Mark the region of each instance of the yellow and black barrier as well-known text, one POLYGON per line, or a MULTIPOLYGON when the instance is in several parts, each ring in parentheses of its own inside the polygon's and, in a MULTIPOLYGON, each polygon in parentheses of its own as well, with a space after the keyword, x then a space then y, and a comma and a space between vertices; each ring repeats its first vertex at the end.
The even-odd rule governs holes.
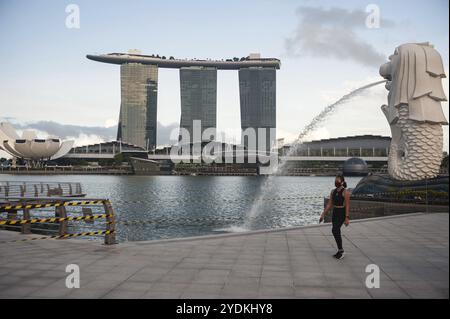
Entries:
POLYGON ((74 221, 89 220, 93 220, 101 218, 109 218, 114 216, 110 214, 99 214, 97 215, 92 215, 73 217, 66 217, 58 218, 56 217, 52 218, 30 219, 8 220, 0 220, 0 225, 18 225, 38 223, 56 223, 64 221, 74 221))
POLYGON ((109 235, 115 233, 115 231, 113 230, 104 230, 102 231, 97 231, 85 232, 73 234, 55 235, 51 236, 35 237, 31 238, 27 238, 9 241, 0 241, 0 243, 11 243, 18 242, 33 241, 37 240, 54 239, 65 239, 69 238, 86 236, 105 235, 109 235))
MULTIPOLYGON (((83 236, 92 234, 101 235, 105 235, 105 245, 116 244, 115 237, 115 232, 114 213, 111 202, 107 199, 89 199, 83 200, 74 198, 70 199, 59 198, 57 199, 44 199, 31 202, 15 201, 17 202, 2 203, 0 206, 0 212, 8 214, 8 218, 0 219, 0 226, 4 226, 8 231, 8 227, 20 226, 22 234, 29 234, 34 230, 30 224, 47 223, 58 223, 58 230, 59 234, 56 236, 39 237, 42 239, 53 238, 65 238, 83 236), (84 221, 86 222, 100 219, 101 218, 106 219, 106 224, 102 224, 107 228, 104 231, 86 232, 78 234, 67 234, 68 226, 68 222, 75 221, 84 221), (66 208, 74 206, 93 206, 100 205, 103 209, 103 213, 93 214, 91 209, 81 211, 84 216, 67 216, 68 212, 66 208), (32 211, 51 207, 55 208, 54 217, 48 217, 42 216, 31 217, 32 211), (23 210, 23 215, 21 219, 17 219, 18 210, 23 210)), ((41 232, 42 229, 35 229, 41 232)), ((46 214, 51 212, 44 211, 46 214)))
POLYGON ((72 206, 93 205, 95 205, 102 204, 106 202, 106 200, 97 200, 95 201, 72 201, 58 202, 52 203, 38 204, 40 203, 33 204, 3 205, 0 206, 0 210, 12 210, 29 209, 42 208, 55 207, 59 207, 64 206, 62 207, 72 206))

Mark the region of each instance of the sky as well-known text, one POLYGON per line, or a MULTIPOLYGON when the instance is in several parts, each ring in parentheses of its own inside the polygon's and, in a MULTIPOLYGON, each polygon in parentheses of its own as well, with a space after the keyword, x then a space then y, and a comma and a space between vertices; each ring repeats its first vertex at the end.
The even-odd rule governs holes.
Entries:
MULTIPOLYGON (((449 5, 447 0, 345 1, 291 1, 287 0, 207 1, 108 1, 0 0, 0 121, 8 120, 19 129, 32 127, 44 135, 57 133, 75 138, 77 146, 114 138, 120 105, 120 91, 119 66, 95 62, 87 59, 85 54, 98 54, 139 49, 144 54, 155 54, 185 58, 208 58, 217 59, 246 56, 250 53, 259 52, 264 57, 275 57, 281 59, 281 68, 277 73, 277 137, 292 141, 305 125, 324 108, 352 90, 369 83, 380 80, 378 69, 394 51, 395 47, 408 42, 431 42, 441 54, 447 75, 449 68, 449 5), (80 12, 80 28, 66 28, 66 6, 76 4, 80 12), (380 24, 378 28, 368 28, 365 23, 367 15, 366 6, 375 4, 380 11, 380 24)), ((369 90, 340 107, 308 139, 315 139, 364 134, 390 135, 389 126, 380 109, 381 105, 387 103, 387 90, 381 85, 369 90)), ((238 72, 221 70, 218 72, 217 119, 218 131, 226 132, 228 141, 239 141, 240 118, 239 109, 238 72)), ((180 116, 179 72, 174 69, 160 69, 158 100, 159 143, 164 143, 170 129, 177 127, 180 116)), ((448 151, 448 127, 444 127, 444 150, 448 151)), ((448 103, 443 103, 444 112, 448 120, 448 103)), ((444 89, 448 98, 448 80, 444 79, 444 89)))

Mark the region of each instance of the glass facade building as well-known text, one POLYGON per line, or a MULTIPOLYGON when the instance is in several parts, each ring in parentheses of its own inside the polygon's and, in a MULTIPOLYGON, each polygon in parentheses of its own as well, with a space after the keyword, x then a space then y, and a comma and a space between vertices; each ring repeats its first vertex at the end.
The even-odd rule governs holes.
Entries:
POLYGON ((181 104, 181 111, 180 128, 184 128, 189 132, 191 142, 193 142, 193 120, 200 120, 202 132, 208 128, 213 128, 215 134, 216 126, 217 94, 217 68, 207 67, 186 67, 180 69, 180 82, 181 104))
POLYGON ((262 58, 259 53, 252 53, 247 56, 216 60, 212 59, 184 59, 154 55, 142 55, 138 50, 131 50, 127 53, 113 53, 85 56, 90 60, 117 65, 121 65, 121 104, 117 139, 132 144, 151 150, 155 148, 157 143, 157 112, 158 68, 180 69, 180 86, 181 104, 180 131, 188 131, 190 135, 190 142, 194 142, 194 123, 200 122, 202 130, 200 136, 207 129, 212 134, 201 138, 205 142, 212 140, 211 136, 217 134, 217 70, 238 70, 239 80, 241 125, 242 133, 241 141, 247 149, 260 150, 263 146, 266 151, 271 149, 276 140, 276 72, 281 66, 280 60, 275 58, 262 58), (252 136, 259 135, 259 140, 253 141, 245 137, 247 129, 253 129, 252 136))
MULTIPOLYGON (((253 128, 257 134, 260 128, 265 129, 265 150, 269 151, 276 140, 276 134, 270 135, 271 127, 275 132, 276 126, 276 68, 271 68, 256 67, 252 68, 243 68, 239 70, 240 111, 241 121, 241 128, 243 132, 248 128, 253 128)), ((249 149, 252 148, 246 137, 242 135, 242 144, 249 149)), ((259 140, 261 137, 258 133, 257 136, 256 146, 259 145, 259 140)))
POLYGON ((158 65, 147 65, 136 63, 127 63, 121 65, 121 101, 119 121, 117 139, 127 143, 135 145, 150 150, 156 147, 157 129, 157 101, 158 79, 158 65))

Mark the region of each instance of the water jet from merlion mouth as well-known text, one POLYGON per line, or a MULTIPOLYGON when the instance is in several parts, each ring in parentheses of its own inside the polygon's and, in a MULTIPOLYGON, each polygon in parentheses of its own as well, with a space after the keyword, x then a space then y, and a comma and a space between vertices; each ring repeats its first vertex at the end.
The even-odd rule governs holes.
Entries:
MULTIPOLYGON (((302 129, 297 138, 291 145, 288 152, 283 156, 285 158, 295 153, 303 142, 305 137, 319 127, 321 123, 336 111, 339 106, 349 101, 350 99, 359 95, 367 89, 386 82, 386 80, 381 80, 363 86, 358 88, 343 96, 335 102, 326 107, 316 116, 311 121, 311 122, 302 129)), ((275 176, 283 172, 286 163, 283 159, 277 166, 272 174, 266 179, 261 188, 260 193, 255 200, 249 212, 245 217, 243 226, 239 227, 240 230, 250 230, 253 222, 261 210, 263 204, 263 200, 270 191, 274 177, 275 176)))

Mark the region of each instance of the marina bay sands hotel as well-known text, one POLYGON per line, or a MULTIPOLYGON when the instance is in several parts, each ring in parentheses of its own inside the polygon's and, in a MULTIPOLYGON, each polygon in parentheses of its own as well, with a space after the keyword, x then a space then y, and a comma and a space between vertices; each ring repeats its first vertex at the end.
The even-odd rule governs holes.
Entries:
POLYGON ((192 136, 194 120, 201 120, 202 131, 208 128, 216 129, 217 91, 217 70, 239 70, 240 115, 242 132, 248 128, 254 128, 258 133, 258 128, 266 128, 266 151, 277 137, 269 135, 270 128, 276 128, 276 70, 280 68, 280 60, 273 58, 261 58, 259 54, 251 54, 247 57, 219 60, 176 59, 172 57, 167 58, 153 55, 142 55, 135 50, 128 53, 114 53, 98 55, 86 55, 89 60, 120 65, 121 91, 121 103, 117 139, 150 150, 156 147, 157 135, 157 112, 158 68, 175 68, 180 70, 181 113, 180 128, 186 128, 192 136))

